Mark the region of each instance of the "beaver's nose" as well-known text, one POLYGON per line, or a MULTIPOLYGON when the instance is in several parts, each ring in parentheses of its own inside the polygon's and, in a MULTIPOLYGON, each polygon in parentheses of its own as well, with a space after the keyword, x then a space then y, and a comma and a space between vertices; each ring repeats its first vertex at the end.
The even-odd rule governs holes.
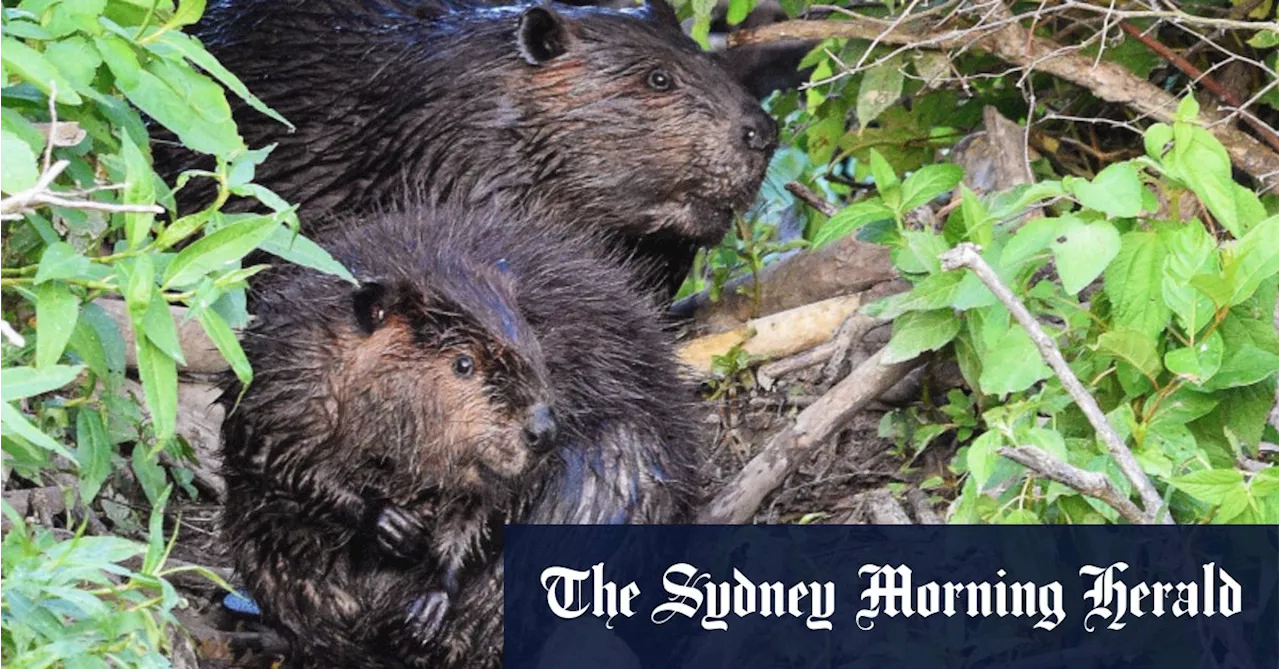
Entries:
POLYGON ((750 150, 769 153, 776 149, 778 136, 777 125, 774 119, 759 109, 748 109, 746 117, 746 121, 742 130, 743 141, 750 150))
POLYGON ((528 419, 523 430, 526 446, 538 453, 543 453, 549 450, 555 442, 557 427, 554 414, 549 406, 539 403, 532 408, 528 419))

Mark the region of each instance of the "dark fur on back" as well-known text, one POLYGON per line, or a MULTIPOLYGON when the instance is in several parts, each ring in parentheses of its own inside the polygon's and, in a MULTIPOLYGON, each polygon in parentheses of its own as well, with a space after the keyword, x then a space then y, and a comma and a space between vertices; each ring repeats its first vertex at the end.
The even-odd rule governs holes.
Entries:
MULTIPOLYGON (((314 224, 322 214, 369 211, 411 193, 469 204, 492 200, 509 209, 540 201, 542 218, 574 227, 605 230, 621 245, 655 261, 661 283, 673 290, 688 271, 696 247, 715 243, 728 231, 734 212, 752 203, 776 141, 776 124, 722 66, 681 32, 665 0, 632 11, 558 4, 497 6, 435 0, 221 0, 212 3, 196 32, 212 53, 262 99, 297 126, 296 133, 238 102, 235 117, 250 146, 279 145, 257 172, 256 180, 301 207, 302 220, 314 224), (669 86, 661 91, 653 86, 657 70, 666 74, 669 86)), ((170 173, 193 164, 191 160, 161 149, 160 162, 170 173)))
MULTIPOLYGON (((257 376, 224 425, 225 472, 229 487, 224 531, 238 570, 267 617, 293 639, 304 666, 499 666, 502 576, 494 532, 502 521, 556 523, 671 522, 681 520, 691 497, 696 428, 691 418, 693 393, 680 379, 669 337, 660 330, 653 305, 629 287, 634 278, 599 242, 485 208, 468 211, 412 206, 338 228, 321 242, 365 284, 359 289, 337 278, 292 266, 275 268, 256 287, 257 321, 243 339, 257 376), (498 483, 468 475, 466 449, 440 464, 438 425, 456 424, 459 410, 487 425, 539 401, 551 405, 559 429, 551 452, 498 483), (370 520, 386 502, 418 515, 443 547, 406 564, 375 553, 370 520), (438 396, 440 389, 458 390, 446 374, 437 386, 414 385, 434 369, 443 342, 480 341, 475 363, 486 374, 486 405, 438 396), (458 583, 442 628, 426 644, 405 627, 404 619, 440 582, 455 556, 458 583), (451 339, 426 336, 445 319, 451 339), (368 309, 369 286, 379 286, 377 308, 368 309), (369 335, 368 313, 386 324, 369 335)), ((474 419, 450 427, 474 434, 474 419)), ((232 404, 239 390, 231 387, 225 401, 232 404)))

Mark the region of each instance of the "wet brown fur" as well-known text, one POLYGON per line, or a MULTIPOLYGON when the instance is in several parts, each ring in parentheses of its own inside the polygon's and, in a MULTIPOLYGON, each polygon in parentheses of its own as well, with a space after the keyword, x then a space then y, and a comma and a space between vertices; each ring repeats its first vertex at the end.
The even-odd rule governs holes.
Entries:
MULTIPOLYGON (((547 3, 493 7, 461 0, 223 0, 212 2, 196 32, 211 52, 265 102, 298 126, 295 132, 235 101, 235 118, 250 147, 278 144, 254 179, 298 206, 305 226, 317 226, 330 214, 369 213, 409 195, 465 204, 495 202, 509 211, 537 209, 537 220, 578 230, 603 231, 614 245, 648 259, 654 271, 649 280, 671 294, 687 273, 697 247, 716 244, 755 197, 776 142, 776 124, 719 62, 684 35, 665 0, 653 0, 644 8, 618 10, 547 3), (670 87, 655 90, 649 79, 658 70, 669 76, 670 87)), ((207 163, 161 145, 157 158, 166 174, 207 163)), ((180 195, 193 205, 212 196, 209 180, 196 180, 180 195)))
MULTIPOLYGON (((499 551, 502 522, 598 523, 679 521, 689 506, 696 444, 691 391, 679 378, 671 343, 655 318, 655 305, 631 290, 631 271, 598 240, 552 232, 556 228, 486 209, 410 207, 340 227, 324 243, 362 282, 360 289, 329 275, 291 266, 275 268, 255 287, 258 320, 243 339, 257 376, 224 424, 224 464, 228 487, 224 534, 240 575, 270 621, 294 641, 300 666, 495 666, 500 663, 502 578, 499 551), (408 559, 380 550, 379 522, 388 509, 401 510, 423 525, 430 541, 408 559), (521 443, 532 406, 551 406, 559 430, 550 451, 538 456, 521 443), (412 613, 443 591, 450 596, 442 627, 424 639, 412 613), (459 379, 452 366, 461 352, 475 361, 475 377, 459 379)), ((233 383, 225 397, 230 406, 240 391, 233 383)))

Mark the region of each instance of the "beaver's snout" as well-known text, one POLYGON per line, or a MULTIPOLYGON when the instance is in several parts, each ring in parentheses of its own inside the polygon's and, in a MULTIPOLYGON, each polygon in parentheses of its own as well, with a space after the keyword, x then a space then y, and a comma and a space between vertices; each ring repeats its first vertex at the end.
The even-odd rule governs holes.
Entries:
POLYGON ((557 426, 554 414, 549 406, 539 403, 532 407, 530 413, 523 430, 523 434, 526 446, 536 453, 544 453, 550 449, 555 442, 557 431, 557 426))

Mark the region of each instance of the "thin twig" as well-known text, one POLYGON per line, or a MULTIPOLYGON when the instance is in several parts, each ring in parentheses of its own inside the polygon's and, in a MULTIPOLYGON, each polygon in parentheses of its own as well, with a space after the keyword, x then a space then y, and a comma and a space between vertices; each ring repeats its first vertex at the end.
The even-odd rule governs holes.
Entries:
POLYGON ((1047 335, 1027 309, 982 258, 976 245, 969 243, 963 243, 939 256, 943 269, 949 271, 964 267, 970 269, 995 295, 1000 302, 1005 305, 1034 342, 1042 357, 1062 382, 1063 386, 1085 415, 1124 474, 1134 485, 1142 501, 1143 517, 1147 523, 1154 523, 1159 517, 1166 523, 1173 523, 1168 514, 1161 513, 1163 505, 1162 498, 1132 453, 1108 422, 1096 401, 1071 370, 1053 339, 1047 335))
MULTIPOLYGON (((1122 30, 1141 42, 1161 57, 1167 60, 1189 77, 1201 84, 1220 99, 1238 109, 1243 109, 1244 103, 1235 93, 1225 88, 1215 79, 1160 42, 1146 35, 1132 24, 1122 21, 1118 24, 1122 30)), ((1251 115, 1242 115, 1245 121, 1252 127, 1275 149, 1280 150, 1280 138, 1275 131, 1251 115)))
POLYGON ((794 181, 786 184, 785 188, 795 196, 821 213, 829 217, 835 216, 839 209, 832 203, 799 182, 794 181))

